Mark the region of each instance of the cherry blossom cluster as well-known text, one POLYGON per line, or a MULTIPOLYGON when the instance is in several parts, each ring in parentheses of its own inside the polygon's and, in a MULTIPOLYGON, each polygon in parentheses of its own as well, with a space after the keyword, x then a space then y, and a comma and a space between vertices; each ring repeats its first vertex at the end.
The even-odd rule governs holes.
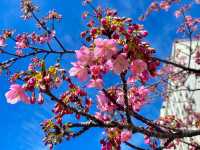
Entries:
POLYGON ((179 9, 174 12, 176 13, 174 13, 176 17, 178 17, 189 9, 190 9, 194 1, 196 5, 197 4, 200 4, 200 1, 198 0, 194 0, 190 2, 187 4, 186 4, 180 0, 157 0, 152 2, 147 10, 144 15, 142 15, 140 19, 143 20, 149 16, 152 12, 162 10, 168 11, 170 8, 171 7, 175 4, 179 4, 179 3, 183 5, 183 6, 179 8, 179 9))
MULTIPOLYGON (((55 104, 52 110, 53 117, 44 121, 41 125, 45 133, 44 142, 51 150, 55 144, 61 143, 64 139, 68 140, 80 135, 93 127, 100 127, 104 129, 100 142, 102 150, 120 150, 121 143, 128 143, 134 133, 140 132, 144 135, 145 143, 149 145, 152 149, 157 149, 159 146, 158 138, 162 135, 165 148, 174 148, 182 141, 173 138, 171 142, 166 135, 176 133, 177 129, 186 129, 191 124, 195 124, 195 128, 200 126, 199 118, 200 114, 192 111, 192 107, 185 107, 186 112, 189 114, 185 122, 172 115, 165 116, 160 118, 156 121, 152 121, 139 114, 142 107, 151 102, 151 97, 155 96, 161 86, 167 86, 168 79, 172 80, 176 84, 177 88, 183 85, 187 79, 189 70, 183 66, 187 65, 187 57, 181 56, 181 50, 176 54, 178 61, 171 60, 167 61, 154 57, 155 50, 144 40, 148 33, 141 24, 137 24, 136 21, 126 17, 119 17, 117 11, 109 8, 104 9, 100 7, 94 8, 90 0, 84 0, 83 4, 92 8, 93 12, 85 12, 81 15, 87 25, 87 29, 80 34, 83 41, 81 48, 74 51, 66 50, 55 34, 54 20, 61 20, 63 16, 54 10, 49 12, 48 14, 40 19, 34 14, 37 8, 30 0, 21 0, 24 19, 32 18, 36 20, 39 27, 45 33, 23 33, 15 36, 13 31, 5 30, 0 37, 0 53, 15 57, 0 64, 0 69, 9 71, 10 66, 19 59, 25 58, 31 56, 31 60, 25 71, 16 72, 10 76, 11 85, 9 90, 5 95, 8 103, 15 104, 19 102, 23 102, 27 104, 43 104, 47 95, 55 104), (75 54, 77 60, 71 63, 72 67, 70 69, 63 67, 61 62, 63 55, 70 53, 75 54), (56 63, 48 66, 46 62, 46 57, 51 54, 58 55, 56 63), (119 81, 107 88, 105 78, 108 74, 119 81), (7 39, 11 39, 14 43, 16 51, 14 53, 5 50, 8 43, 7 39), (51 43, 54 38, 55 41, 62 50, 57 51, 52 47, 51 43), (133 123, 133 118, 140 120, 145 126, 138 126, 133 123), (96 88, 96 96, 89 96, 91 88, 96 88), (161 61, 168 63, 158 71, 161 61), (72 122, 65 118, 72 117, 72 122), (42 48, 45 44, 49 49, 42 48), (152 84, 155 80, 160 81, 152 84), (47 26, 51 23, 51 27, 47 26), (196 121, 192 122, 193 118, 196 121)), ((197 31, 200 20, 184 13, 192 6, 189 4, 182 7, 175 12, 176 18, 184 14, 184 21, 178 30, 183 33, 189 33, 192 38, 193 32, 197 31)), ((163 0, 161 1, 154 1, 150 6, 143 18, 153 11, 157 11, 162 9, 167 11, 173 4, 182 2, 179 0, 163 0)), ((198 46, 194 53, 195 63, 200 64, 200 51, 198 46)), ((161 90, 160 95, 168 96, 168 93, 161 90)), ((195 4, 199 4, 199 0, 195 0, 195 4)))
MULTIPOLYGON (((155 74, 155 70, 159 63, 151 60, 150 57, 154 50, 150 47, 148 43, 142 41, 143 37, 147 36, 147 31, 144 30, 142 25, 136 24, 132 24, 132 19, 128 18, 120 17, 116 17, 117 13, 115 10, 107 9, 105 12, 105 17, 102 9, 98 8, 95 12, 97 20, 90 19, 88 25, 89 29, 81 33, 81 36, 86 39, 87 42, 91 42, 89 47, 85 46, 81 47, 80 50, 76 51, 76 54, 78 61, 72 64, 73 66, 69 72, 71 76, 75 76, 82 81, 90 78, 89 82, 87 86, 90 87, 102 88, 103 84, 102 76, 112 70, 116 74, 120 74, 125 71, 130 69, 131 73, 135 76, 139 79, 143 82, 146 82, 148 79, 150 74, 153 75, 155 74), (101 26, 96 26, 99 22, 101 26), (105 36, 105 38, 102 37, 105 36)), ((129 81, 134 80, 131 77, 129 81)))
POLYGON ((33 57, 32 62, 29 66, 27 71, 22 71, 18 73, 13 74, 10 79, 13 84, 11 85, 10 90, 5 94, 8 103, 14 104, 20 101, 22 101, 29 104, 35 104, 36 102, 39 104, 43 104, 44 100, 44 93, 46 90, 54 88, 59 87, 62 82, 62 77, 65 72, 62 68, 61 70, 59 63, 54 66, 52 66, 47 69, 45 67, 44 61, 37 59, 39 58, 34 58, 33 57), (22 86, 18 84, 14 83, 21 78, 25 82, 22 86), (36 93, 38 93, 38 97, 36 99, 36 93))

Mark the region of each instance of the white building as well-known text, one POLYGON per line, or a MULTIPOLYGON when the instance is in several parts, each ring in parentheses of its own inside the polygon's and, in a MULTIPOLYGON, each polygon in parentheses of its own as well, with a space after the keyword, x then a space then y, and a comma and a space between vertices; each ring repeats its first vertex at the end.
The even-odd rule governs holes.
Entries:
MULTIPOLYGON (((187 75, 183 73, 185 72, 180 72, 179 75, 184 78, 182 79, 173 80, 169 79, 168 81, 168 85, 167 90, 169 94, 168 93, 168 98, 163 102, 163 106, 161 110, 161 117, 163 116, 170 115, 174 115, 182 120, 187 120, 190 124, 191 125, 187 128, 190 129, 195 129, 195 120, 194 116, 196 115, 200 115, 200 76, 198 79, 195 75, 187 75), (181 86, 181 80, 185 80, 181 86), (191 109, 195 112, 195 115, 193 115, 191 109), (199 90, 195 90, 195 89, 199 89, 199 90)), ((172 50, 171 61, 179 63, 187 67, 198 69, 200 68, 200 65, 197 65, 194 58, 195 54, 195 50, 199 49, 200 51, 200 41, 192 41, 192 42, 185 40, 179 40, 175 42, 174 42, 172 50), (190 49, 190 44, 192 45, 190 49), (183 62, 185 61, 186 63, 183 62)), ((189 142, 193 139, 194 141, 200 145, 200 136, 197 136, 193 138, 187 138, 183 139, 185 142, 189 142)), ((189 148, 187 144, 180 144, 174 149, 179 150, 189 150, 189 148)))

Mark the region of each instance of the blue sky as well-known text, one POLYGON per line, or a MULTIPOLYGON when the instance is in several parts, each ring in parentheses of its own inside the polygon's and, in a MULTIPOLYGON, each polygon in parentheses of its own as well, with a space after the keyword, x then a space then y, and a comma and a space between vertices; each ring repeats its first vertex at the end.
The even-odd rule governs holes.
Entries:
MULTIPOLYGON (((46 149, 42 142, 43 133, 39 125, 42 120, 51 116, 51 112, 52 104, 46 104, 42 106, 32 105, 26 105, 22 103, 14 105, 7 104, 4 95, 4 93, 8 90, 9 86, 8 82, 4 76, 0 78, 0 117, 1 121, 0 126, 0 131, 1 135, 0 140, 0 149, 5 150, 46 150, 46 149)), ((73 49, 77 49, 81 46, 80 41, 79 33, 84 29, 84 25, 81 19, 81 14, 83 11, 80 0, 67 1, 59 0, 34 0, 40 7, 39 15, 47 14, 48 10, 56 8, 55 9, 63 15, 63 21, 56 26, 58 37, 60 37, 66 48, 73 49)), ((150 42, 153 47, 157 49, 157 56, 164 58, 170 55, 172 43, 176 37, 176 23, 181 21, 177 21, 173 15, 173 11, 169 11, 169 13, 164 12, 154 13, 144 22, 145 28, 149 31, 149 35, 146 40, 150 42)), ((0 11, 1 16, 0 29, 10 28, 15 29, 19 33, 29 31, 33 31, 34 23, 33 21, 24 21, 19 17, 21 16, 19 0, 1 0, 0 11)), ((119 14, 122 16, 129 16, 136 20, 149 4, 150 0, 94 0, 95 4, 103 4, 103 6, 110 6, 119 10, 119 14)), ((80 150, 84 149, 89 150, 100 149, 99 140, 102 136, 101 132, 96 132, 98 129, 94 129, 80 137, 74 140, 64 142, 55 148, 57 150, 69 149, 80 150)), ((152 104, 145 107, 141 113, 150 118, 155 118, 159 116, 159 111, 161 104, 161 100, 159 99, 152 102, 152 104)), ((133 137, 134 143, 141 145, 143 141, 142 135, 137 135, 133 137)), ((196 14, 198 7, 196 6, 192 13, 196 14)), ((0 56, 0 61, 6 59, 0 56)), ((16 68, 21 69, 21 66, 15 66, 16 68)), ((25 60, 20 63, 25 64, 25 60)), ((128 149, 126 146, 124 149, 128 149)))

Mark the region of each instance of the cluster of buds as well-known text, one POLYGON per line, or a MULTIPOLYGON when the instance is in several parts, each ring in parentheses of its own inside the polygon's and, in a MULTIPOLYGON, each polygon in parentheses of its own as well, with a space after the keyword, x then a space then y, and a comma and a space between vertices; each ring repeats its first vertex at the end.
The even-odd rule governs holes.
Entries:
POLYGON ((35 33, 33 33, 29 34, 29 36, 33 43, 38 43, 43 44, 49 42, 50 42, 50 41, 55 35, 55 31, 53 30, 52 29, 51 33, 45 33, 41 35, 39 35, 35 33))
POLYGON ((45 131, 45 137, 43 139, 43 143, 44 141, 45 145, 48 145, 50 150, 54 149, 53 148, 53 145, 59 144, 61 142, 64 135, 64 131, 58 126, 54 124, 52 120, 45 120, 41 125, 43 130, 45 131))
POLYGON ((154 11, 163 10, 168 11, 168 10, 171 6, 172 5, 176 3, 178 3, 181 1, 179 0, 161 0, 163 1, 158 2, 160 1, 153 1, 148 8, 144 15, 143 15, 139 18, 142 20, 146 19, 146 17, 147 17, 154 11))
POLYGON ((101 145, 102 145, 101 150, 110 150, 114 149, 116 150, 120 150, 120 145, 122 142, 126 142, 127 141, 131 138, 132 134, 131 131, 125 130, 121 130, 117 128, 110 128, 106 130, 107 134, 107 137, 103 139, 100 141, 101 145))
POLYGON ((51 20, 61 20, 62 19, 62 15, 57 12, 54 10, 50 11, 49 11, 48 15, 44 18, 46 19, 51 20))
POLYGON ((0 47, 5 47, 6 45, 6 39, 10 38, 13 34, 13 31, 9 30, 4 30, 2 35, 0 37, 0 47))
POLYGON ((32 13, 38 9, 38 7, 37 6, 33 4, 31 0, 21 0, 21 10, 23 14, 22 18, 23 17, 25 19, 30 19, 28 18, 32 17, 32 13))

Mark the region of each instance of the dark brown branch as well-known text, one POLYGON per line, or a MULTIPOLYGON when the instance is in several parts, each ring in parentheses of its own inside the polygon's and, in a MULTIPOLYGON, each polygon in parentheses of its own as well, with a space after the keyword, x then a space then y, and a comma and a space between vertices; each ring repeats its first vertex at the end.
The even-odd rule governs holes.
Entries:
MULTIPOLYGON (((122 80, 123 92, 124 96, 123 94, 124 98, 125 104, 126 107, 125 110, 128 110, 129 106, 128 98, 128 94, 127 96, 128 92, 127 83, 125 78, 126 72, 124 72, 120 74, 121 80, 122 80)), ((125 111, 128 123, 132 124, 131 118, 128 112, 129 111, 125 111)))
POLYGON ((191 73, 199 74, 200 73, 200 69, 196 69, 183 66, 184 65, 179 64, 166 60, 155 57, 152 58, 166 64, 169 64, 182 69, 191 73))
POLYGON ((200 130, 180 130, 173 133, 169 132, 159 132, 155 130, 154 131, 150 131, 146 129, 143 127, 139 127, 129 124, 122 124, 118 122, 110 121, 112 122, 104 122, 98 119, 94 116, 92 115, 77 109, 68 105, 67 105, 61 101, 48 90, 45 93, 53 100, 61 104, 64 108, 69 109, 73 112, 81 115, 84 116, 90 120, 91 120, 97 123, 96 127, 103 127, 108 128, 112 126, 112 127, 116 127, 122 129, 126 129, 130 130, 134 133, 137 132, 144 134, 151 137, 156 137, 162 139, 171 138, 173 139, 178 138, 191 137, 195 136, 200 135, 200 130))
POLYGON ((16 62, 17 61, 24 58, 32 56, 39 54, 57 54, 61 55, 71 53, 75 53, 74 51, 70 50, 64 52, 62 51, 63 52, 59 51, 49 51, 44 49, 32 47, 29 48, 34 49, 38 49, 38 51, 35 51, 25 55, 21 56, 16 55, 16 57, 14 58, 12 58, 4 62, 0 62, 0 65, 5 65, 16 62))

